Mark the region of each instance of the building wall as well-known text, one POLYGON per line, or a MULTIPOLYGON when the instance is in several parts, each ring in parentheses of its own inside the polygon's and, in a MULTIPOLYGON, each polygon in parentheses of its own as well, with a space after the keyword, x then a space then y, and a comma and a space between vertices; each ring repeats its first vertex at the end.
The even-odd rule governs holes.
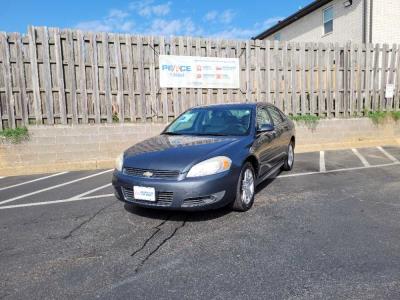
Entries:
POLYGON ((400 44, 400 0, 374 0, 373 9, 372 43, 386 43, 391 44, 395 43, 400 44))
MULTIPOLYGON (((293 23, 280 30, 281 40, 287 41, 306 42, 337 42, 342 43, 350 41, 361 44, 363 36, 363 0, 353 0, 353 5, 349 7, 345 8, 343 4, 345 0, 335 0, 293 23), (329 6, 333 6, 334 12, 333 32, 324 36, 323 27, 323 10, 329 6)), ((400 5, 400 0, 391 0, 391 2, 395 2, 400 5)), ((266 38, 272 40, 273 40, 275 34, 266 38)))

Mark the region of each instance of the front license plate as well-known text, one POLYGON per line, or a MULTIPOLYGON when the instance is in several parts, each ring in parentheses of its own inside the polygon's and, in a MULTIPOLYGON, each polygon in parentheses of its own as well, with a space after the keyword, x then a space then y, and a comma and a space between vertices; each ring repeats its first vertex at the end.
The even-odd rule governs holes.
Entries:
POLYGON ((133 188, 134 192, 134 199, 138 200, 153 201, 153 202, 156 201, 155 193, 155 189, 151 187, 134 186, 133 188))

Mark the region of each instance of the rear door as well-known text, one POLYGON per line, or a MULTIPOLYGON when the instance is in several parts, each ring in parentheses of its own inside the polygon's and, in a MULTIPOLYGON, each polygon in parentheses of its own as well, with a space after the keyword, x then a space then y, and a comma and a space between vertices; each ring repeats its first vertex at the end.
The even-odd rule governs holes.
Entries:
MULTIPOLYGON (((277 145, 275 139, 276 135, 275 130, 271 132, 257 133, 256 140, 254 144, 255 151, 260 161, 260 176, 261 176, 268 172, 277 162, 276 157, 278 154, 277 149, 277 145)), ((259 106, 257 109, 257 128, 263 125, 269 124, 272 125, 273 123, 271 116, 268 112, 266 107, 259 106)))
POLYGON ((268 105, 268 111, 270 114, 275 128, 276 134, 275 141, 276 145, 276 148, 274 152, 276 153, 275 162, 277 163, 284 159, 286 156, 288 142, 286 142, 287 136, 287 127, 288 125, 286 121, 282 116, 282 114, 276 107, 268 105))

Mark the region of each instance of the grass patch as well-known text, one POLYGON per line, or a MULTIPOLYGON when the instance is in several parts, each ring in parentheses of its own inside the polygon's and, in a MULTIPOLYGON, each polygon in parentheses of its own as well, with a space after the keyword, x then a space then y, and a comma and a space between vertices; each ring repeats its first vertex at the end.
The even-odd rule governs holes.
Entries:
POLYGON ((13 143, 19 143, 29 138, 29 133, 27 128, 26 127, 22 127, 20 128, 10 129, 10 128, 0 131, 0 138, 4 140, 9 141, 13 143))
POLYGON ((318 123, 321 119, 321 117, 313 115, 308 114, 304 115, 290 116, 290 119, 298 123, 304 123, 308 128, 313 130, 317 128, 318 123))
POLYGON ((371 111, 367 112, 364 115, 371 119, 373 123, 377 124, 381 124, 385 122, 385 120, 392 119, 397 122, 398 121, 400 120, 400 113, 399 111, 395 112, 388 112, 378 111, 374 112, 371 111))

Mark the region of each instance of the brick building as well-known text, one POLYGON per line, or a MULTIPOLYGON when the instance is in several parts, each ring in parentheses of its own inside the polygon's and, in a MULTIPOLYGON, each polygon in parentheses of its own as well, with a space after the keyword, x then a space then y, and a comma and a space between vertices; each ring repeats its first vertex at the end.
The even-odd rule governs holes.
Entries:
POLYGON ((316 0, 282 21, 253 38, 256 39, 264 39, 303 42, 338 42, 343 43, 349 41, 357 43, 386 43, 391 44, 396 43, 400 44, 400 0, 316 0))

